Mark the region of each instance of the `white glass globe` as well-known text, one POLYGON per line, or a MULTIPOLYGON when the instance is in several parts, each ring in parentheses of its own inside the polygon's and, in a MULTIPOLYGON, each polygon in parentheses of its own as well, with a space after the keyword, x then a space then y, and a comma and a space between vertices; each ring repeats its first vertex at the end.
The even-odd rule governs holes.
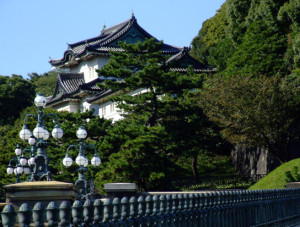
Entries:
POLYGON ((25 157, 21 157, 20 159, 20 163, 22 167, 23 166, 27 165, 27 159, 25 157))
POLYGON ((34 145, 36 141, 35 137, 31 136, 28 140, 29 144, 32 146, 34 145))
POLYGON ((67 155, 66 155, 64 159, 63 160, 63 165, 66 167, 70 167, 72 165, 73 161, 71 157, 67 155))
POLYGON ((86 167, 88 166, 88 162, 89 163, 87 158, 85 158, 85 162, 84 162, 83 166, 86 167))
POLYGON ((33 130, 33 134, 36 138, 40 139, 44 137, 45 131, 42 127, 37 125, 35 129, 33 130))
POLYGON ((50 135, 49 131, 44 128, 44 134, 43 138, 44 140, 48 140, 50 135))
POLYGON ((10 175, 14 173, 14 169, 13 168, 9 166, 7 169, 7 174, 10 175))
POLYGON ((35 105, 38 107, 45 107, 46 103, 46 99, 47 100, 45 96, 41 93, 38 93, 35 99, 34 100, 35 105))
POLYGON ((33 156, 32 155, 28 161, 29 166, 30 165, 34 165, 35 161, 35 157, 33 156))
POLYGON ((18 170, 16 171, 18 174, 22 174, 23 172, 23 167, 22 166, 18 166, 16 169, 18 170))
POLYGON ((31 171, 29 167, 29 166, 25 166, 24 169, 24 174, 28 175, 28 173, 29 175, 31 171))
POLYGON ((17 168, 14 168, 14 174, 17 175, 17 168))
POLYGON ((29 139, 32 135, 30 131, 25 124, 22 128, 22 129, 19 133, 20 138, 24 141, 29 139))
POLYGON ((60 128, 58 124, 56 124, 56 125, 52 131, 52 134, 53 138, 58 139, 62 138, 63 134, 63 130, 60 128))
POLYGON ((15 150, 15 154, 18 156, 20 156, 22 154, 22 150, 21 149, 17 147, 15 150))
POLYGON ((91 164, 94 166, 99 166, 101 163, 101 159, 100 158, 96 153, 91 160, 91 164))
POLYGON ((87 133, 84 127, 81 126, 81 128, 80 126, 76 133, 76 136, 80 139, 85 139, 87 137, 87 133))
POLYGON ((77 156, 75 161, 77 164, 77 165, 81 166, 79 165, 84 165, 86 161, 85 160, 86 158, 84 156, 80 155, 78 156, 77 156))

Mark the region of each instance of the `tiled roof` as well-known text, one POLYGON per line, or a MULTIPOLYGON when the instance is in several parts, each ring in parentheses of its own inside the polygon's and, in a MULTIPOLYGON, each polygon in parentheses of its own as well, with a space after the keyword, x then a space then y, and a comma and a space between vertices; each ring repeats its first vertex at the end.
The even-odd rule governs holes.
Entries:
MULTIPOLYGON (((152 38, 153 36, 151 35, 141 27, 138 24, 136 19, 133 15, 130 19, 123 22, 107 29, 103 29, 100 35, 96 37, 78 42, 73 44, 68 44, 68 50, 66 50, 62 59, 50 60, 50 64, 54 66, 60 66, 64 64, 69 61, 72 56, 76 59, 80 59, 80 57, 84 56, 87 52, 96 53, 107 53, 110 51, 123 51, 122 48, 115 46, 109 46, 114 42, 115 42, 130 30, 134 27, 137 30, 146 38, 152 38)), ((166 44, 162 44, 162 52, 166 54, 175 54, 177 53, 182 49, 166 44)))
MULTIPOLYGON (((212 68, 207 68, 205 69, 194 69, 193 68, 194 72, 199 73, 203 72, 204 73, 212 72, 216 72, 216 69, 212 68)), ((179 72, 185 73, 187 72, 187 68, 169 68, 170 71, 179 72)))
POLYGON ((187 54, 189 54, 187 53, 191 50, 190 49, 189 47, 184 47, 180 52, 170 57, 166 62, 166 64, 168 64, 172 62, 173 61, 179 60, 180 59, 187 54))
POLYGON ((74 96, 77 92, 81 91, 94 92, 95 93, 103 91, 96 84, 104 80, 100 79, 99 78, 87 83, 85 83, 84 77, 83 73, 60 73, 56 81, 56 84, 54 92, 52 96, 47 102, 47 106, 64 99, 67 98, 78 99, 78 97, 74 96))
POLYGON ((85 100, 89 103, 91 103, 95 101, 100 99, 101 98, 113 93, 111 89, 107 89, 109 90, 105 90, 101 92, 94 95, 95 96, 87 99, 85 100))
POLYGON ((170 57, 166 62, 167 66, 168 66, 170 71, 181 72, 187 72, 188 66, 192 66, 193 70, 197 73, 204 72, 216 72, 216 69, 213 68, 202 64, 191 56, 189 54, 190 48, 188 47, 184 47, 180 52, 170 57))

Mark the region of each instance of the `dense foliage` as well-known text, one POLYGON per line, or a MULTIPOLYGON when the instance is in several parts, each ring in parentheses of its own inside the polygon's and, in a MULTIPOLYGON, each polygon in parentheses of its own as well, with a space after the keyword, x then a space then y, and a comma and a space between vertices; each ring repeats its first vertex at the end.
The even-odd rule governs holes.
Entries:
POLYGON ((52 95, 55 85, 55 83, 58 73, 54 71, 50 71, 50 72, 40 75, 36 73, 29 74, 29 79, 25 79, 20 75, 4 76, 0 76, 0 125, 5 126, 3 125, 13 124, 16 119, 20 116, 20 113, 23 109, 32 105, 36 92, 42 92, 46 96, 52 95))
POLYGON ((268 150, 282 163, 294 158, 290 147, 299 145, 300 131, 300 106, 299 81, 300 77, 299 66, 300 47, 299 43, 300 0, 227 0, 222 6, 215 16, 206 21, 192 43, 192 53, 194 57, 203 62, 214 66, 219 70, 217 74, 205 82, 205 88, 199 94, 199 104, 209 118, 223 128, 222 135, 232 143, 243 143, 250 146, 258 146, 268 150))
POLYGON ((198 155, 206 151, 218 153, 225 150, 221 148, 224 143, 219 136, 216 125, 209 122, 196 102, 195 89, 201 88, 203 80, 203 75, 195 74, 192 69, 186 74, 170 72, 165 63, 167 58, 161 52, 161 43, 151 39, 141 43, 133 44, 119 43, 125 52, 112 53, 108 64, 98 71, 99 75, 106 77, 114 77, 115 81, 107 80, 100 86, 113 91, 118 91, 112 99, 116 102, 126 120, 116 123, 103 142, 108 158, 107 167, 98 174, 100 180, 130 181, 136 182, 144 189, 163 189, 163 179, 188 174, 176 162, 177 157, 192 157, 191 165, 194 176, 198 176, 198 155), (135 91, 139 91, 137 95, 130 95, 135 91))
POLYGON ((17 75, 12 75, 12 77, 4 76, 0 76, 0 125, 11 124, 13 123, 15 119, 19 117, 19 113, 25 108, 33 103, 34 95, 34 85, 30 82, 17 75))
POLYGON ((214 78, 207 81, 207 86, 201 91, 200 102, 209 118, 219 124, 223 127, 223 134, 231 143, 242 143, 266 148, 282 163, 288 161, 293 157, 291 154, 291 144, 299 139, 299 132, 300 94, 298 88, 299 84, 278 76, 272 77, 263 76, 253 77, 237 77, 226 79, 219 77, 214 78))
POLYGON ((215 66, 226 75, 233 76, 237 74, 244 75, 262 73, 260 74, 274 75, 279 72, 282 74, 289 74, 295 69, 300 66, 299 56, 300 46, 299 17, 300 5, 299 0, 263 0, 259 1, 255 0, 227 0, 222 6, 215 16, 204 22, 202 28, 192 42, 192 54, 199 60, 209 64, 215 66))
MULTIPOLYGON (((71 166, 68 171, 63 167, 61 161, 69 144, 77 143, 75 132, 81 124, 87 128, 89 143, 96 144, 103 162, 99 169, 89 168, 88 179, 96 178, 96 182, 99 187, 106 182, 135 182, 144 190, 172 189, 165 183, 170 178, 174 179, 189 176, 197 177, 212 171, 227 172, 217 168, 220 160, 212 167, 216 157, 229 154, 230 145, 221 139, 220 134, 232 143, 243 143, 268 149, 281 163, 290 160, 290 143, 299 141, 300 123, 300 102, 299 98, 300 76, 300 0, 227 0, 213 18, 206 21, 192 43, 192 55, 203 63, 217 68, 219 72, 214 76, 208 77, 204 74, 197 74, 190 68, 186 74, 170 72, 166 64, 167 56, 162 55, 161 48, 162 43, 152 39, 134 44, 119 43, 125 51, 112 53, 108 64, 98 71, 99 75, 109 78, 116 78, 99 85, 106 89, 111 89, 113 93, 112 100, 117 103, 122 112, 124 119, 113 124, 109 121, 93 116, 90 112, 78 114, 62 112, 57 114, 65 133, 61 141, 50 140, 49 158, 58 162, 51 162, 50 167, 55 179, 72 182, 76 179, 76 165, 71 166), (133 91, 138 91, 137 95, 130 95, 133 91), (85 122, 87 118, 91 119, 89 123, 85 122)), ((57 72, 49 72, 42 75, 32 73, 26 81, 20 76, 0 77, 0 106, 1 112, 0 143, 1 183, 7 183, 15 179, 6 177, 5 170, 8 161, 12 156, 16 143, 21 143, 23 147, 28 146, 17 138, 25 112, 33 112, 37 110, 32 105, 35 92, 41 91, 47 96, 51 95, 54 89, 57 72)), ((46 127, 53 128, 53 122, 49 121, 46 127)), ((71 151, 71 157, 75 158, 77 152, 71 151)), ((56 112, 48 108, 46 112, 56 112)), ((33 122, 29 122, 29 127, 33 127, 33 122)))

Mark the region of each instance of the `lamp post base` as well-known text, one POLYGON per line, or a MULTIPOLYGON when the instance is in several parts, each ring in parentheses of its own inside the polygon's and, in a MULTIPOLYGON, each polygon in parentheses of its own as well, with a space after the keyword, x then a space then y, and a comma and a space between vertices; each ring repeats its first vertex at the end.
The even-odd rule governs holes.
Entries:
POLYGON ((77 197, 77 190, 74 184, 70 183, 55 181, 37 181, 35 182, 26 182, 14 184, 4 186, 6 193, 6 202, 11 204, 18 209, 22 203, 27 203, 31 206, 37 202, 42 202, 46 207, 49 202, 54 201, 59 205, 64 201, 68 201, 72 203, 77 197))

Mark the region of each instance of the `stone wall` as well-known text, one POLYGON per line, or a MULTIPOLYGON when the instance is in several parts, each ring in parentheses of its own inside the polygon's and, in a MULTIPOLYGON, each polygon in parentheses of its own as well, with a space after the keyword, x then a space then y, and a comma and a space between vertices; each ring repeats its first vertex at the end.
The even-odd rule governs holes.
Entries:
POLYGON ((264 175, 268 173, 278 166, 280 164, 267 152, 269 151, 259 148, 250 148, 249 146, 242 144, 237 144, 239 145, 235 145, 234 149, 232 150, 231 155, 233 163, 236 168, 242 175, 249 176, 264 175))

